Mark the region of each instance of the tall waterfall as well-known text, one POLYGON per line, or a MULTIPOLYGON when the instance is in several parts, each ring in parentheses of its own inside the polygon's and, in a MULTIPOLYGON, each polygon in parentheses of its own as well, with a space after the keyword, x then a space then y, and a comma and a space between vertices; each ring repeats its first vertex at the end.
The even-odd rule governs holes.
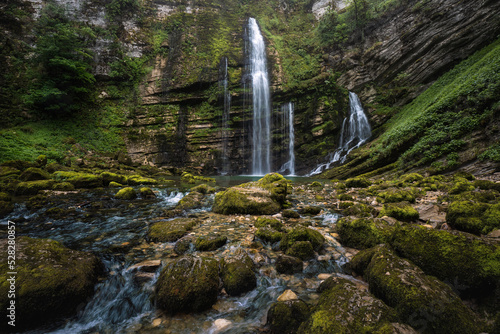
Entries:
POLYGON ((279 171, 281 173, 288 171, 290 176, 295 175, 295 165, 294 142, 295 138, 294 133, 294 103, 290 102, 281 106, 283 118, 283 122, 282 126, 284 130, 285 135, 288 139, 288 156, 289 160, 283 164, 279 171))
POLYGON ((252 166, 251 173, 254 175, 263 175, 269 173, 271 169, 271 107, 269 81, 268 76, 265 43, 257 22, 254 18, 250 18, 248 23, 249 51, 249 70, 252 80, 253 123, 252 138, 252 166))
POLYGON ((228 143, 229 123, 229 117, 231 101, 231 96, 228 87, 228 57, 223 57, 219 67, 219 87, 223 92, 223 101, 224 107, 222 117, 221 127, 222 157, 222 165, 221 174, 226 175, 230 172, 229 163, 228 143))
POLYGON ((369 139, 371 135, 371 128, 357 95, 353 92, 349 92, 350 113, 348 118, 345 118, 342 125, 340 141, 337 150, 329 154, 327 163, 320 164, 306 176, 318 174, 329 168, 334 163, 344 163, 349 153, 354 149, 359 147, 369 139))

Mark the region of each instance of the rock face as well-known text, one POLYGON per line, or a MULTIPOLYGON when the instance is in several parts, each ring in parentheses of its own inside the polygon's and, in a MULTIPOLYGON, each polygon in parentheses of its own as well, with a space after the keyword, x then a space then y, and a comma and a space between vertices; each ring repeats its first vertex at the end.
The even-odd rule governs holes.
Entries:
MULTIPOLYGON (((89 253, 68 249, 58 242, 47 239, 34 239, 26 237, 18 237, 16 241, 16 299, 16 319, 23 319, 16 322, 16 328, 38 326, 57 317, 61 317, 70 315, 83 305, 94 292, 94 286, 102 269, 102 265, 97 257, 89 253)), ((2 239, 0 243, 3 251, 0 257, 2 261, 0 267, 2 271, 0 275, 2 282, 8 282, 7 251, 7 239, 2 239)), ((3 283, 0 287, 0 304, 3 310, 6 310, 10 302, 8 298, 9 284, 3 283)), ((1 326, 6 326, 8 322, 4 321, 1 326)))
POLYGON ((209 308, 216 302, 219 289, 219 264, 215 259, 186 256, 173 261, 162 270, 157 282, 155 292, 157 307, 167 313, 188 312, 198 312, 209 308))

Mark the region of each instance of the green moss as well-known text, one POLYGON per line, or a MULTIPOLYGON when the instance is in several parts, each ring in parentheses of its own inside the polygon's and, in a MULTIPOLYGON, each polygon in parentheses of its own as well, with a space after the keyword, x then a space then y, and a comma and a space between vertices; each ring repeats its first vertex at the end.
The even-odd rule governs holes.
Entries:
POLYGON ((62 191, 71 191, 75 189, 74 185, 68 182, 61 182, 59 183, 55 183, 52 188, 53 190, 62 191))
POLYGON ((201 184, 192 188, 191 189, 192 192, 197 192, 205 195, 206 194, 210 194, 215 193, 215 188, 208 186, 210 185, 205 184, 201 184))
POLYGON ((139 175, 132 175, 127 178, 127 183, 130 185, 155 185, 159 183, 157 180, 151 178, 143 177, 139 175))
POLYGON ((408 173, 410 174, 405 174, 400 177, 399 179, 403 184, 414 183, 422 181, 424 177, 421 175, 417 173, 408 173))
POLYGON ((34 181, 22 182, 18 183, 15 191, 16 195, 33 195, 37 194, 40 190, 44 190, 51 189, 55 182, 52 180, 37 180, 39 181, 34 181))
POLYGON ((222 263, 221 276, 224 288, 230 296, 236 296, 254 289, 257 285, 257 279, 254 270, 255 270, 255 266, 251 258, 245 252, 241 252, 233 257, 226 258, 222 263))
POLYGON ((336 230, 339 235, 339 240, 342 245, 358 249, 363 249, 370 248, 387 241, 390 236, 394 228, 390 226, 382 220, 366 219, 359 219, 351 220, 343 218, 337 222, 336 230))
POLYGON ((466 179, 462 179, 458 181, 457 181, 449 191, 449 194, 459 194, 467 191, 471 191, 475 188, 473 184, 467 180, 466 179))
POLYGON ((9 201, 0 200, 0 217, 4 217, 11 213, 14 209, 14 205, 9 201))
POLYGON ((309 306, 304 301, 296 299, 298 300, 292 300, 281 302, 276 302, 272 304, 267 314, 267 323, 272 333, 288 333, 292 334, 296 333, 300 325, 309 318, 310 311, 309 306))
POLYGON ((35 162, 39 167, 43 167, 47 165, 48 160, 46 155, 39 155, 35 160, 35 162))
POLYGON ((385 247, 377 247, 368 265, 364 271, 364 277, 369 284, 370 291, 390 306, 395 308, 400 318, 413 325, 415 329, 425 333, 441 333, 445 332, 462 333, 479 333, 479 327, 474 314, 458 297, 449 286, 432 276, 427 276, 416 266, 409 262, 398 257, 385 247), (426 321, 422 323, 414 321, 423 317, 426 321))
POLYGON ((208 309, 216 302, 219 289, 219 264, 214 258, 201 258, 189 256, 184 256, 167 264, 160 274, 155 289, 156 306, 161 310, 169 314, 173 314, 179 312, 199 312, 208 309))
POLYGON ((390 190, 379 192, 378 194, 377 201, 384 203, 396 203, 405 201, 407 202, 414 203, 416 199, 417 191, 413 190, 408 191, 403 189, 388 189, 390 190))
POLYGON ((104 185, 109 185, 111 181, 112 182, 113 182, 121 184, 126 184, 127 182, 127 176, 121 175, 115 174, 117 173, 106 172, 102 172, 100 175, 100 176, 103 181, 104 185))
POLYGON ((189 232, 197 223, 197 221, 187 218, 179 218, 169 221, 165 221, 156 223, 151 226, 148 232, 148 239, 154 242, 173 242, 179 239, 189 232))
POLYGON ((18 175, 22 172, 18 169, 10 166, 0 166, 0 178, 1 178, 12 175, 18 175))
POLYGON ((307 241, 297 241, 291 245, 287 250, 286 253, 287 255, 299 258, 302 260, 307 260, 313 258, 315 254, 311 242, 307 241))
POLYGON ((62 181, 71 183, 77 188, 93 188, 102 187, 103 183, 101 177, 97 175, 86 173, 82 173, 70 171, 58 171, 53 174, 53 178, 58 181, 62 181))
POLYGON ((8 193, 4 192, 0 192, 0 201, 8 202, 11 201, 11 197, 8 193))
POLYGON ((482 190, 495 190, 499 192, 500 192, 500 183, 494 182, 487 180, 474 180, 473 185, 474 183, 474 186, 482 190))
POLYGON ((476 234, 486 234, 495 229, 500 228, 500 204, 494 204, 480 203, 469 201, 455 201, 450 203, 447 212, 446 219, 449 224, 453 227, 460 230, 476 234))
MULTIPOLYGON (((58 242, 47 239, 34 239, 22 236, 16 239, 16 319, 24 319, 25 322, 15 323, 21 328, 39 326, 43 323, 51 322, 54 318, 67 316, 72 314, 87 301, 94 292, 94 288, 101 270, 101 264, 97 257, 89 253, 68 249, 58 242)), ((9 303, 8 294, 9 284, 7 280, 9 271, 7 267, 7 251, 0 255, 1 263, 0 306, 5 310, 9 303)), ((1 249, 7 249, 7 238, 4 245, 1 249)))
POLYGON ((361 177, 357 177, 355 178, 351 178, 346 180, 345 183, 346 187, 351 188, 366 188, 370 186, 371 184, 371 182, 365 178, 361 177))
POLYGON ((371 206, 361 203, 343 202, 342 205, 338 205, 340 209, 343 209, 342 214, 346 216, 365 217, 370 217, 377 214, 377 213, 376 209, 371 206))
POLYGON ((151 188, 147 187, 141 187, 139 191, 140 194, 143 199, 152 199, 156 198, 156 195, 151 188))
POLYGON ((401 203, 394 203, 384 204, 383 208, 380 213, 380 216, 387 216, 395 218, 401 221, 407 221, 405 222, 414 221, 419 218, 419 214, 417 210, 407 203, 403 202, 401 203))
POLYGON ((135 190, 131 187, 128 187, 121 189, 116 193, 114 197, 117 199, 126 200, 131 200, 136 198, 137 196, 137 194, 135 190))
POLYGON ((27 168, 20 176, 19 179, 23 181, 46 180, 50 178, 50 177, 49 173, 39 168, 33 167, 29 167, 31 168, 27 168))
POLYGON ((313 189, 317 191, 322 190, 324 186, 323 185, 323 184, 317 181, 312 182, 309 186, 309 188, 313 189))
POLYGON ((269 193, 258 190, 256 191, 238 188, 231 188, 216 194, 212 211, 216 213, 227 214, 243 214, 266 215, 274 214, 280 211, 280 204, 275 201, 270 197, 269 193))
POLYGON ((108 186, 111 187, 115 188, 118 187, 123 187, 123 185, 119 183, 112 181, 111 181, 108 186))
POLYGON ((338 200, 343 201, 352 201, 354 200, 352 196, 344 193, 337 195, 338 200))
POLYGON ((226 236, 213 236, 211 237, 198 237, 195 241, 195 248, 199 251, 203 252, 204 251, 214 251, 221 247, 222 247, 226 244, 228 240, 226 236))
POLYGON ((255 233, 255 237, 256 237, 266 242, 273 243, 275 243, 281 240, 283 236, 283 233, 277 231, 271 228, 265 227, 260 227, 255 233))
POLYGON ((284 251, 288 250, 295 242, 300 241, 309 241, 311 244, 314 250, 318 250, 324 244, 325 240, 321 233, 312 229, 301 226, 293 229, 284 236, 280 244, 280 249, 284 251))
POLYGON ((282 217, 285 218, 300 218, 300 214, 299 213, 295 211, 290 209, 287 209, 282 211, 282 217))
POLYGON ((256 227, 270 227, 275 230, 281 232, 283 231, 283 224, 280 220, 272 218, 260 217, 258 217, 255 224, 256 227))
POLYGON ((312 206, 307 206, 301 209, 300 208, 300 213, 306 215, 314 216, 318 215, 321 211, 321 209, 320 207, 312 206))

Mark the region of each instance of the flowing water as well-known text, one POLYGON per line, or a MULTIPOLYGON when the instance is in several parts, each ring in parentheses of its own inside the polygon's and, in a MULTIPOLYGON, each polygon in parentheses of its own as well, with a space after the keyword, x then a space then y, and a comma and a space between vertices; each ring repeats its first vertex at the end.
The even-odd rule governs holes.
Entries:
POLYGON ((285 136, 288 142, 288 158, 289 160, 282 165, 278 172, 283 173, 288 172, 288 176, 295 176, 295 165, 294 142, 295 138, 294 133, 294 103, 290 102, 281 106, 283 118, 283 122, 282 126, 285 136))
POLYGON ((223 110, 221 126, 222 160, 222 166, 220 174, 222 175, 226 175, 230 173, 229 158, 228 146, 229 130, 230 111, 231 101, 231 97, 230 92, 228 88, 228 58, 224 56, 219 67, 219 87, 223 92, 223 110))
POLYGON ((256 20, 250 17, 248 24, 249 51, 248 56, 248 64, 251 77, 253 112, 252 135, 252 163, 251 173, 254 175, 265 175, 271 171, 271 106, 269 81, 267 67, 266 50, 264 40, 256 20))
POLYGON ((369 139, 371 135, 371 128, 358 97, 355 93, 349 91, 349 96, 350 112, 348 118, 345 118, 343 121, 339 143, 337 150, 327 156, 327 162, 319 165, 306 176, 310 176, 318 174, 330 168, 331 165, 337 163, 344 163, 349 153, 354 149, 359 147, 369 139))
MULTIPOLYGON (((8 220, 15 220, 19 235, 58 240, 70 248, 92 252, 101 257, 106 269, 104 279, 97 284, 93 298, 73 318, 54 323, 50 326, 30 331, 31 334, 49 333, 70 334, 99 333, 257 333, 265 324, 267 311, 270 306, 285 289, 291 289, 303 300, 314 303, 318 296, 315 291, 320 282, 317 274, 340 272, 340 267, 345 261, 344 250, 330 234, 339 215, 325 206, 321 215, 307 219, 312 222, 312 227, 324 234, 326 241, 324 256, 305 262, 305 272, 293 275, 278 274, 274 267, 274 260, 278 257, 277 245, 264 244, 263 248, 253 249, 255 215, 223 216, 210 212, 210 207, 189 211, 188 215, 202 221, 190 232, 197 237, 223 233, 230 241, 217 251, 202 254, 221 259, 235 253, 241 248, 245 249, 257 265, 257 288, 239 297, 220 295, 218 301, 211 309, 201 313, 166 316, 155 308, 153 295, 155 283, 161 268, 154 270, 145 281, 138 280, 137 273, 141 271, 137 264, 149 259, 166 261, 177 256, 173 251, 174 243, 149 243, 145 238, 149 226, 154 222, 171 219, 164 216, 187 194, 187 189, 176 186, 155 189, 157 199, 147 200, 120 201, 114 199, 113 189, 73 192, 64 192, 52 194, 48 203, 41 208, 28 211, 24 205, 18 205, 15 211, 0 223, 5 225, 8 220), (52 207, 66 208, 69 213, 62 218, 55 219, 47 216, 46 211, 52 207), (215 325, 220 318, 230 325, 225 331, 220 331, 215 325)), ((216 177, 218 185, 224 187, 254 180, 256 177, 216 177)), ((304 202, 303 195, 309 193, 302 190, 289 196, 292 203, 299 204, 304 202)), ((301 178, 294 178, 297 185, 301 178)), ((200 253, 192 249, 195 255, 200 253)))

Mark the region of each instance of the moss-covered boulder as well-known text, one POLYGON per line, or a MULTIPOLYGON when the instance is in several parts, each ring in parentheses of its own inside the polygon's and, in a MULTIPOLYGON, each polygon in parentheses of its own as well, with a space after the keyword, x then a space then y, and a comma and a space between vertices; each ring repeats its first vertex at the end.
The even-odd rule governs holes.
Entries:
POLYGON ((206 194, 210 194, 215 193, 216 189, 206 184, 201 184, 191 188, 191 192, 195 192, 206 195, 206 194))
POLYGON ((300 214, 297 211, 289 209, 286 209, 282 211, 282 217, 285 218, 290 218, 295 219, 300 218, 300 214))
POLYGON ((53 190, 60 191, 72 191, 75 189, 74 185, 68 182, 61 182, 59 183, 55 183, 52 188, 53 190))
POLYGON ((127 181, 128 185, 155 185, 159 183, 157 180, 150 178, 145 177, 138 175, 132 175, 127 178, 127 181))
POLYGON ((475 187, 472 182, 466 179, 462 178, 458 178, 454 184, 449 190, 449 194, 459 194, 464 192, 471 191, 475 189, 475 187))
POLYGON ((10 195, 8 193, 4 192, 0 192, 0 201, 10 202, 12 199, 10 195))
POLYGON ((277 231, 283 231, 284 229, 283 223, 279 220, 274 218, 260 217, 258 217, 255 223, 255 226, 259 228, 265 227, 269 227, 277 231))
MULTIPOLYGON (((15 283, 16 297, 16 329, 39 326, 43 323, 50 322, 55 318, 71 315, 94 293, 94 286, 102 269, 102 265, 98 258, 90 253, 72 250, 65 247, 59 242, 47 239, 34 239, 22 236, 16 239, 16 279, 15 283)), ((0 241, 2 251, 0 255, 0 305, 2 310, 6 310, 10 302, 8 295, 10 284, 8 272, 12 271, 7 266, 7 253, 8 240, 4 239, 0 241)), ((7 321, 2 321, 1 326, 6 326, 7 321)))
POLYGON ((269 215, 278 213, 286 202, 289 181, 279 174, 272 173, 257 181, 243 184, 237 187, 233 187, 216 194, 213 208, 213 212, 224 214, 242 214, 269 215))
POLYGON ((312 258, 316 255, 315 254, 312 244, 308 241, 296 241, 286 250, 286 254, 295 257, 299 258, 302 260, 307 260, 312 258))
POLYGON ((370 186, 371 184, 371 182, 365 178, 363 177, 358 177, 354 178, 351 178, 346 180, 345 182, 345 186, 349 188, 366 188, 370 186))
POLYGON ((345 216, 352 216, 360 218, 365 217, 370 217, 378 215, 378 211, 374 208, 372 206, 361 203, 343 202, 341 202, 339 206, 340 210, 341 208, 341 213, 345 216))
POLYGON ((284 251, 288 250, 295 242, 302 241, 309 241, 315 251, 319 250, 322 246, 324 244, 325 240, 321 233, 313 229, 300 226, 293 229, 284 236, 280 244, 280 249, 284 251))
POLYGON ((9 167, 13 169, 18 169, 16 170, 23 171, 27 169, 27 168, 34 167, 38 167, 36 163, 31 162, 22 160, 8 160, 10 161, 5 161, 0 164, 0 166, 9 167))
POLYGON ((384 204, 383 208, 380 213, 380 216, 389 216, 401 221, 408 222, 414 221, 418 220, 419 216, 418 211, 414 208, 407 202, 402 202, 400 203, 392 203, 384 204))
POLYGON ((123 184, 121 184, 117 182, 116 182, 113 181, 109 182, 108 186, 114 188, 123 187, 123 184))
POLYGON ((479 235, 480 234, 487 234, 495 229, 500 228, 500 204, 491 204, 466 200, 452 201, 448 208, 446 218, 447 222, 454 228, 467 232, 479 235))
POLYGON ((36 181, 33 181, 21 182, 17 184, 15 192, 16 195, 36 195, 39 191, 44 190, 48 190, 52 189, 52 187, 56 182, 52 180, 40 180, 36 181))
POLYGON ((174 250, 177 254, 182 255, 183 255, 191 250, 194 250, 194 244, 195 238, 192 236, 185 236, 177 240, 177 241, 174 246, 174 250))
POLYGON ((39 168, 33 167, 29 167, 31 168, 28 168, 24 171, 22 173, 19 177, 20 180, 25 181, 46 180, 50 178, 50 174, 47 172, 39 168))
POLYGON ((155 242, 173 242, 179 239, 189 232, 197 223, 197 221, 189 218, 178 218, 173 220, 167 221, 163 221, 153 224, 150 228, 147 235, 149 240, 155 242))
POLYGON ((62 181, 71 183, 77 188, 93 188, 102 187, 103 183, 102 178, 98 175, 91 174, 87 173, 82 173, 70 171, 58 171, 53 174, 53 178, 58 181, 62 182, 62 181))
POLYGON ((296 333, 300 325, 309 318, 310 311, 309 306, 304 301, 297 299, 293 300, 279 301, 272 304, 267 314, 267 324, 272 334, 292 334, 296 333))
POLYGON ((319 214, 321 212, 321 208, 316 206, 307 206, 301 209, 300 208, 300 213, 304 215, 314 216, 319 214))
POLYGON ((155 291, 156 306, 161 310, 169 314, 174 314, 180 312, 199 312, 210 308, 216 302, 219 291, 219 264, 217 260, 210 258, 188 256, 184 256, 167 264, 161 272, 156 284, 155 291))
POLYGON ((0 200, 0 218, 2 218, 6 216, 11 213, 14 209, 14 205, 9 201, 6 201, 0 200))
POLYGON ((48 160, 46 155, 40 155, 36 158, 35 163, 36 163, 38 167, 43 167, 47 165, 47 162, 48 160))
POLYGON ((214 251, 221 247, 223 247, 227 242, 227 236, 204 236, 202 237, 198 237, 195 242, 195 246, 196 250, 201 251, 214 251))
POLYGON ((420 332, 427 333, 480 333, 479 327, 474 314, 460 299, 448 285, 431 276, 426 275, 422 270, 407 260, 397 256, 385 246, 379 246, 360 252, 354 257, 353 262, 358 256, 364 259, 358 263, 363 263, 367 267, 357 269, 363 272, 363 276, 369 284, 369 288, 372 293, 397 311, 399 317, 420 332))
POLYGON ((303 262, 301 259, 291 256, 284 255, 280 255, 276 260, 276 269, 278 273, 287 274, 292 274, 300 272, 302 272, 303 268, 303 262))
POLYGON ((190 210, 197 209, 205 207, 207 207, 210 205, 208 196, 200 192, 191 190, 192 191, 181 199, 178 203, 176 207, 176 209, 183 210, 190 210))
POLYGON ((274 243, 278 242, 282 239, 283 235, 283 233, 275 230, 275 229, 268 227, 260 227, 255 233, 255 237, 265 242, 274 243))
POLYGON ((333 276, 327 280, 329 288, 322 291, 318 304, 313 310, 308 320, 300 326, 298 333, 307 334, 342 333, 350 334, 367 333, 394 333, 390 331, 383 332, 383 328, 391 328, 390 324, 396 319, 396 315, 394 311, 380 300, 371 295, 365 290, 359 288, 352 282, 344 278, 333 276))
POLYGON ((156 195, 152 189, 148 187, 141 187, 139 191, 141 198, 146 199, 152 199, 156 198, 156 195))
POLYGON ((222 264, 221 277, 224 288, 229 295, 236 296, 254 289, 257 284, 257 279, 255 273, 255 266, 252 260, 248 254, 242 250, 239 250, 235 255, 224 259, 222 264))
POLYGON ((461 233, 457 231, 447 231, 430 229, 418 226, 401 226, 394 229, 391 244, 398 254, 409 259, 420 267, 426 274, 434 276, 451 285, 459 292, 473 292, 476 297, 489 294, 496 286, 500 287, 500 246, 491 242, 466 233, 461 233))
POLYGON ((115 182, 121 184, 126 184, 127 182, 127 176, 121 175, 115 173, 107 172, 102 172, 100 175, 100 177, 103 181, 104 185, 108 186, 111 182, 115 182))
POLYGON ((117 199, 124 200, 132 200, 136 198, 137 198, 137 194, 135 190, 131 187, 127 187, 122 189, 121 189, 113 196, 117 199))
POLYGON ((385 243, 390 237, 394 228, 385 221, 381 219, 374 219, 362 218, 353 220, 346 218, 341 218, 336 225, 336 230, 339 235, 339 240, 342 245, 358 249, 364 249, 373 247, 381 243, 385 243))
POLYGON ((18 169, 13 167, 0 165, 0 178, 1 178, 13 175, 17 176, 22 172, 18 169))
POLYGON ((397 189, 392 188, 384 191, 377 192, 377 200, 382 203, 393 203, 404 202, 415 203, 418 193, 419 192, 415 190, 397 189))

